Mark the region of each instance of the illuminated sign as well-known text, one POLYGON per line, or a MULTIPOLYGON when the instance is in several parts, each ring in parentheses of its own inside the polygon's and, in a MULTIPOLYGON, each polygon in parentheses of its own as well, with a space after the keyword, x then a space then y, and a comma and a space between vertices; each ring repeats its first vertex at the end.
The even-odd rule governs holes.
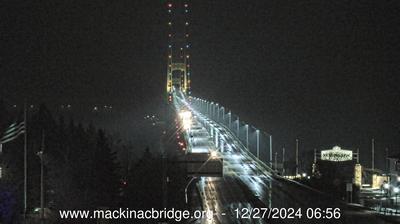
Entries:
POLYGON ((350 150, 344 150, 339 147, 340 146, 336 146, 332 148, 334 149, 326 150, 322 150, 321 153, 321 160, 334 161, 334 162, 351 161, 353 158, 353 152, 350 150))
POLYGON ((355 166, 354 173, 354 184, 360 187, 362 184, 362 166, 360 164, 356 164, 355 166))

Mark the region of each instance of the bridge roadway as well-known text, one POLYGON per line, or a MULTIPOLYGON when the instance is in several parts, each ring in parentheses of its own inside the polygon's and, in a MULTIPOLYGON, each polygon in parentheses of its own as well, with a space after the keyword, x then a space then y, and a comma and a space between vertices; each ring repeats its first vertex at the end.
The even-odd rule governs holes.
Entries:
POLYGON ((224 162, 224 177, 203 177, 196 183, 202 197, 203 209, 213 211, 215 215, 211 218, 201 220, 197 220, 197 223, 274 223, 374 223, 385 223, 384 221, 376 217, 374 212, 354 207, 333 199, 327 195, 312 189, 293 181, 287 180, 275 175, 262 164, 255 162, 253 157, 249 154, 244 146, 229 129, 211 120, 193 109, 185 98, 175 98, 181 101, 179 104, 184 106, 192 111, 193 115, 193 124, 191 129, 189 135, 194 136, 189 138, 189 148, 193 153, 214 150, 218 151, 224 162), (250 219, 237 217, 236 209, 239 209, 239 215, 243 213, 242 208, 250 209, 255 208, 302 208, 302 213, 303 217, 300 219, 279 219, 275 220, 259 219, 250 219), (305 213, 307 208, 340 208, 342 212, 342 218, 339 220, 310 220, 306 218, 305 213), (225 144, 217 149, 215 142, 215 131, 212 137, 209 131, 211 127, 219 132, 219 137, 225 144))

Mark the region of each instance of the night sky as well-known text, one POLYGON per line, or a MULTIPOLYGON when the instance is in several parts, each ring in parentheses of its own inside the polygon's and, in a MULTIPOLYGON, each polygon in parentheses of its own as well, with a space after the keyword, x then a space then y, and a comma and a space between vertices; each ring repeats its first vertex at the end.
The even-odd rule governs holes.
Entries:
MULTIPOLYGON (((254 0, 250 1, 226 0, 211 1, 197 0, 192 2, 191 40, 192 44, 192 79, 193 95, 216 101, 230 108, 245 120, 274 135, 274 146, 277 151, 284 145, 290 151, 294 150, 295 138, 299 138, 303 152, 340 145, 346 148, 360 148, 363 160, 369 161, 370 139, 375 137, 381 161, 386 147, 392 152, 399 151, 400 135, 400 41, 400 1, 310 1, 254 0)), ((1 1, 0 8, 0 95, 8 104, 21 103, 24 98, 35 104, 43 102, 53 105, 70 103, 75 107, 89 108, 94 104, 113 104, 116 110, 129 111, 156 110, 165 90, 167 45, 165 1, 150 0, 104 1, 1 1)), ((128 112, 118 122, 135 122, 135 118, 128 112)))

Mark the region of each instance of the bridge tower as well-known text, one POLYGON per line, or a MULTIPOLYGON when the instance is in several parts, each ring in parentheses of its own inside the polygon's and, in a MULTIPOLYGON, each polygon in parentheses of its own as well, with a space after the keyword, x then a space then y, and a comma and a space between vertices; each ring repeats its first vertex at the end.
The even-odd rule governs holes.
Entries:
POLYGON ((191 83, 190 78, 190 56, 189 27, 190 23, 189 18, 190 9, 189 0, 169 0, 166 2, 166 6, 168 17, 166 24, 168 27, 168 34, 167 77, 167 93, 172 94, 174 90, 179 90, 186 94, 190 94, 190 87, 191 83))

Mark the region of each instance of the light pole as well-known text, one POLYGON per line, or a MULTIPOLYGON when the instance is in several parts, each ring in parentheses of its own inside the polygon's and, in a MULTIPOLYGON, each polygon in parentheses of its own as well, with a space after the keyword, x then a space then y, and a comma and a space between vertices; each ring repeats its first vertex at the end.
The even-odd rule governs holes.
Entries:
POLYGON ((299 172, 299 168, 298 165, 299 167, 299 162, 298 158, 299 154, 299 141, 300 140, 296 139, 296 178, 299 172))
POLYGON ((259 153, 260 144, 259 135, 260 131, 258 130, 256 130, 257 142, 257 156, 258 160, 260 156, 259 153))
POLYGON ((215 129, 215 145, 218 150, 219 145, 218 142, 219 144, 218 140, 219 136, 218 133, 218 129, 215 129))
POLYGON ((393 191, 395 194, 395 202, 396 214, 398 210, 397 207, 398 209, 397 204, 397 198, 400 190, 399 187, 395 187, 393 190, 393 191))
POLYGON ((372 170, 374 170, 375 166, 375 142, 374 138, 372 138, 371 143, 371 150, 372 148, 371 152, 372 162, 371 160, 372 164, 372 170))
POLYGON ((221 107, 222 113, 222 123, 225 123, 225 107, 221 107))
POLYGON ((229 116, 229 124, 228 122, 229 126, 229 129, 231 129, 231 119, 232 121, 231 116, 231 112, 230 110, 228 114, 229 116))
POLYGON ((249 125, 247 124, 245 125, 246 131, 246 147, 248 151, 249 149, 249 125))
POLYGON ((274 167, 275 165, 275 171, 277 171, 277 157, 278 153, 276 151, 275 154, 275 162, 274 167))
POLYGON ((44 223, 44 158, 45 142, 45 133, 43 130, 42 136, 41 151, 40 151, 36 154, 39 156, 41 163, 40 184, 40 219, 41 223, 44 223))
POLYGON ((272 154, 273 150, 272 145, 272 135, 269 135, 270 143, 269 141, 270 151, 270 164, 272 167, 272 154))
POLYGON ((282 151, 282 175, 286 174, 285 173, 285 165, 284 167, 285 163, 285 149, 283 146, 282 151))
POLYGON ((237 121, 237 137, 240 138, 240 121, 238 116, 237 121))
POLYGON ((216 115, 217 122, 219 122, 220 108, 218 103, 216 103, 216 105, 217 117, 216 115))
POLYGON ((210 118, 213 119, 214 113, 214 103, 212 102, 211 101, 210 108, 211 106, 210 111, 210 118))
POLYGON ((188 183, 186 186, 184 192, 185 190, 185 203, 188 204, 188 201, 187 190, 189 186, 197 177, 196 176, 192 177, 192 178, 188 183))

